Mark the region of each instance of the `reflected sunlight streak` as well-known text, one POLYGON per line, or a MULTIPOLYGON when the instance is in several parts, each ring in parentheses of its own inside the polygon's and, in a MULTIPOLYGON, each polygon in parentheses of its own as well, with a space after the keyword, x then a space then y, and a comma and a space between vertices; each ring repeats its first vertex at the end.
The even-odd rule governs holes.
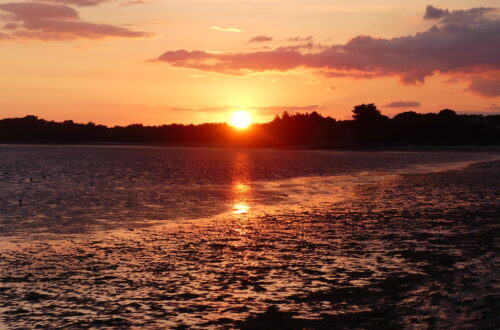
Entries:
POLYGON ((233 213, 237 215, 246 214, 249 212, 250 208, 249 204, 245 202, 237 202, 239 203, 235 203, 233 207, 233 213))
POLYGON ((252 190, 249 184, 250 180, 250 172, 248 156, 246 153, 236 153, 232 167, 232 179, 233 181, 231 195, 232 193, 232 213, 236 215, 241 215, 249 213, 251 208, 249 203, 252 198, 252 190))

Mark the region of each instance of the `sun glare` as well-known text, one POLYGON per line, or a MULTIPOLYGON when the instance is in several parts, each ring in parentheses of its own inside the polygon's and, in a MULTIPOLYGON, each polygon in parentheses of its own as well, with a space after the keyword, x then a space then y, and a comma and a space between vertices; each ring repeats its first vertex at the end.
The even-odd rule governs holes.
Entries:
POLYGON ((230 125, 231 125, 239 129, 243 129, 246 128, 251 125, 252 122, 249 113, 245 111, 237 111, 232 114, 231 119, 230 125))

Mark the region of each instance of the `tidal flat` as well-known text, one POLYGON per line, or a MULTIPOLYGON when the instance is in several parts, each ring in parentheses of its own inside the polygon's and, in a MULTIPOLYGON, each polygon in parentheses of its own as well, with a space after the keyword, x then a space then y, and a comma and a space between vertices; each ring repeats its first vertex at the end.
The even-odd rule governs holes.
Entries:
POLYGON ((205 220, 154 226, 134 226, 124 230, 105 230, 92 235, 30 241, 14 241, 2 248, 0 256, 0 307, 4 325, 10 328, 195 328, 289 329, 451 328, 494 329, 500 326, 499 264, 500 210, 500 161, 485 161, 462 168, 437 172, 390 175, 378 180, 356 183, 336 192, 339 196, 332 201, 299 205, 274 212, 225 214, 205 220))

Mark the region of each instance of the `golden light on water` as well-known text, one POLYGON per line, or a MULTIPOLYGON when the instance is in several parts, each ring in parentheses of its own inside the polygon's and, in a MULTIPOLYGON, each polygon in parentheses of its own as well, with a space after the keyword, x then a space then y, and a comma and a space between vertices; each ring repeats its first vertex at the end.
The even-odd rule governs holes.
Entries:
POLYGON ((251 208, 250 205, 252 198, 252 190, 250 184, 251 180, 250 169, 250 165, 247 153, 239 152, 235 155, 232 165, 232 192, 231 190, 232 198, 232 213, 236 215, 243 215, 249 213, 251 208))
POLYGON ((245 193, 249 191, 250 190, 250 186, 246 184, 242 183, 237 183, 234 185, 234 189, 241 193, 245 193))
POLYGON ((244 129, 251 125, 252 121, 251 117, 249 113, 245 111, 237 111, 232 114, 231 118, 230 125, 235 127, 239 129, 244 129))
POLYGON ((245 200, 249 198, 250 196, 250 186, 244 183, 236 183, 234 186, 234 196, 236 197, 237 201, 234 203, 233 208, 233 213, 237 215, 244 214, 248 213, 250 210, 250 206, 245 200))
POLYGON ((237 215, 249 213, 250 207, 248 203, 244 202, 237 202, 239 203, 235 203, 233 207, 233 213, 237 215))

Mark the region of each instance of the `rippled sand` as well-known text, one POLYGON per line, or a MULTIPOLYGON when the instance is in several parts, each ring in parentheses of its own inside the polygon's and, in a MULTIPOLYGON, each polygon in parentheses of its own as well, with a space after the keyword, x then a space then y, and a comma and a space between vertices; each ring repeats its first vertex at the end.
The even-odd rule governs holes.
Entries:
POLYGON ((206 221, 175 226, 115 231, 85 239, 47 241, 4 248, 0 255, 0 306, 6 326, 14 328, 135 327, 161 328, 165 327, 266 328, 435 328, 499 328, 499 285, 500 165, 499 161, 476 164, 466 169, 438 173, 392 176, 387 179, 359 184, 345 191, 338 202, 286 210, 278 214, 255 216, 237 214, 206 221))

